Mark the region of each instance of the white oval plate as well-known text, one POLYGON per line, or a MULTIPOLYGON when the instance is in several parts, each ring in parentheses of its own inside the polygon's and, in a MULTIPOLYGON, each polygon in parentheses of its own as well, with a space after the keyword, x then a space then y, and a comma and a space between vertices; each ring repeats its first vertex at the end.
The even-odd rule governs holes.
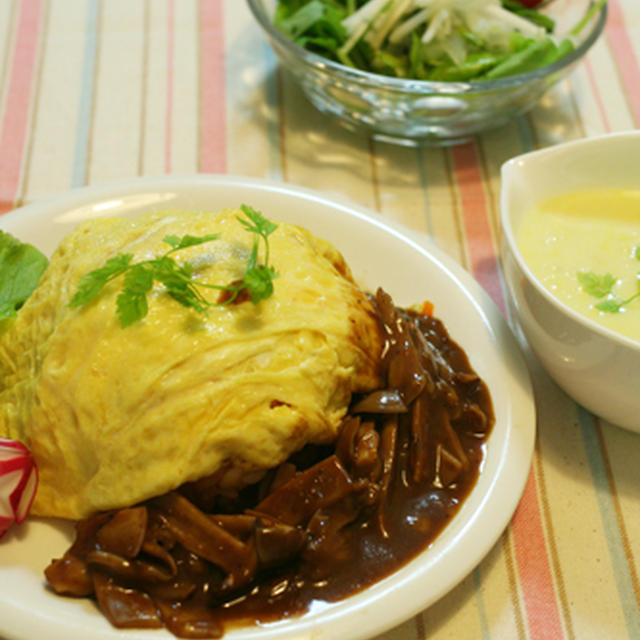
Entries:
MULTIPOLYGON (((50 254, 61 239, 81 221, 97 216, 135 216, 147 211, 165 209, 214 210, 248 203, 273 220, 299 224, 333 243, 343 253, 357 280, 368 290, 383 286, 400 306, 430 300, 452 336, 467 352, 472 365, 487 384, 493 399, 496 423, 487 444, 487 455, 479 480, 457 515, 430 547, 395 573, 358 594, 336 603, 319 605, 300 617, 260 626, 228 631, 226 640, 363 640, 396 626, 442 597, 473 570, 495 543, 507 525, 520 498, 530 467, 535 431, 535 408, 529 375, 518 347, 503 317, 476 281, 425 237, 383 220, 379 215, 355 205, 287 184, 239 177, 196 175, 134 180, 116 184, 84 188, 16 210, 0 218, 0 228, 50 254)), ((57 597, 44 586, 43 571, 52 558, 62 556, 73 535, 68 523, 32 518, 0 540, 0 633, 8 640, 85 640, 90 639, 141 640, 174 638, 166 631, 120 631, 112 628, 90 601, 57 597)))

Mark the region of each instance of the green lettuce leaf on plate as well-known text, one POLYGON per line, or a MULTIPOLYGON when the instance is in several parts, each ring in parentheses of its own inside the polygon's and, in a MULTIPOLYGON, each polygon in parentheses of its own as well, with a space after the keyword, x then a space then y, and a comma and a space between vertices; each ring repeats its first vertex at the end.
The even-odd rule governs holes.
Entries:
POLYGON ((32 245, 23 243, 7 232, 0 231, 0 328, 5 320, 15 317, 17 311, 24 303, 36 287, 48 263, 48 258, 32 245))

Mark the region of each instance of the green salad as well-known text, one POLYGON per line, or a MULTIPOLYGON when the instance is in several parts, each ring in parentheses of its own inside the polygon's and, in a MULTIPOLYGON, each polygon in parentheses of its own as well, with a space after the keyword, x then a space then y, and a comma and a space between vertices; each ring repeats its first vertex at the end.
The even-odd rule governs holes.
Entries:
POLYGON ((566 36, 559 38, 554 34, 555 22, 535 6, 538 2, 525 0, 279 0, 275 11, 274 22, 277 28, 300 46, 349 67, 394 77, 434 81, 491 80, 534 70, 557 61, 575 48, 574 39, 607 0, 595 0, 583 19, 566 36))

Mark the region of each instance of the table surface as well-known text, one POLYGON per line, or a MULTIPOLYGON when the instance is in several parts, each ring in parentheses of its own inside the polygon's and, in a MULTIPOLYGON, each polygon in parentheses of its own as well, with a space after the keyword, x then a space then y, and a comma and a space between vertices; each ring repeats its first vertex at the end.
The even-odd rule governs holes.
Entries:
MULTIPOLYGON (((501 163, 517 154, 562 142, 640 127, 640 0, 610 0, 606 32, 567 79, 548 92, 534 110, 503 127, 452 148, 400 147, 352 133, 312 108, 279 66, 242 0, 2 0, 0 12, 0 213, 77 187, 145 175, 223 173, 269 178, 344 197, 429 236, 479 281, 502 310, 505 292, 498 252, 500 233, 498 211, 501 163)), ((508 529, 480 565, 447 596, 406 623, 379 636, 379 640, 502 639, 640 639, 640 437, 603 422, 567 398, 541 370, 535 358, 527 352, 537 401, 537 438, 533 464, 521 502, 508 529)))

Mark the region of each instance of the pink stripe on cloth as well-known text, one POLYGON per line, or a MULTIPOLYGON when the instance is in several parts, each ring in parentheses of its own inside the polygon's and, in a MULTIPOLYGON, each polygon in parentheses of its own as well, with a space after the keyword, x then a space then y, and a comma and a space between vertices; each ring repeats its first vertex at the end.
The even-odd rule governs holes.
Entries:
POLYGON ((5 213, 13 208, 18 194, 27 136, 30 106, 40 35, 40 26, 42 21, 43 5, 42 0, 22 0, 17 20, 15 38, 3 116, 0 127, 0 214, 5 213))
POLYGON ((640 127, 640 66, 634 52, 629 33, 625 25, 625 21, 619 0, 608 0, 608 18, 605 30, 610 48, 616 61, 635 124, 640 127))
POLYGON ((530 640, 561 640, 564 636, 558 601, 555 592, 545 540, 541 514, 534 473, 532 469, 527 480, 523 494, 511 524, 515 555, 522 595, 525 605, 530 640))
POLYGON ((223 0, 201 0, 200 11, 201 31, 200 35, 201 47, 201 102, 200 125, 200 149, 199 170, 207 173, 226 173, 226 137, 225 72, 223 0))
POLYGON ((451 152, 454 164, 465 230, 466 239, 471 267, 474 276, 504 313, 504 301, 498 273, 498 265, 490 228, 485 194, 474 147, 471 143, 451 148, 451 152))
MULTIPOLYGON (((533 640, 550 640, 563 637, 562 624, 545 543, 540 504, 532 471, 529 477, 523 496, 512 523, 512 530, 517 568, 525 607, 529 636, 533 640)), ((505 302, 501 285, 497 258, 489 222, 489 211, 475 146, 471 143, 451 149, 456 182, 461 202, 461 211, 472 273, 504 313, 505 302)))

